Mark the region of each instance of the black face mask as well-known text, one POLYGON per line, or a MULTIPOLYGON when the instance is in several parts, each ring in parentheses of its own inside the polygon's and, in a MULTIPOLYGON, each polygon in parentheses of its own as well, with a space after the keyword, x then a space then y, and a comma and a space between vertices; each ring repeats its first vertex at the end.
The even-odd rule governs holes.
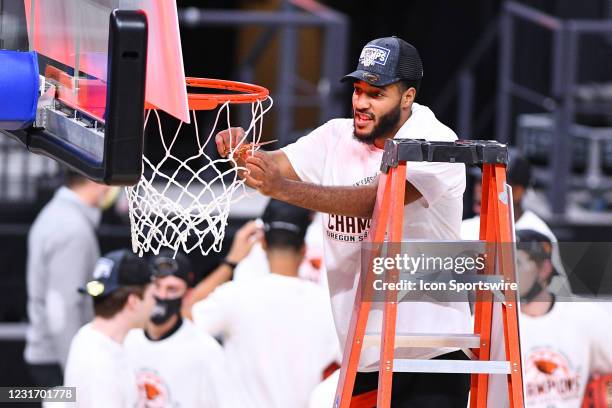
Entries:
POLYGON ((160 325, 166 323, 172 316, 180 314, 182 299, 181 297, 168 299, 162 299, 155 296, 156 303, 150 318, 151 322, 156 325, 160 325))

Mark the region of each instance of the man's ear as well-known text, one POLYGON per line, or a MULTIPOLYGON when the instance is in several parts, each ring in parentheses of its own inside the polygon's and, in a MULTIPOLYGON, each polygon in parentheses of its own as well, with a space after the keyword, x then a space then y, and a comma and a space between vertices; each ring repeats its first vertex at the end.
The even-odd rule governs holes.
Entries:
POLYGON ((413 87, 409 87, 408 89, 403 92, 401 102, 401 107, 406 109, 410 108, 410 107, 414 101, 416 96, 416 89, 413 87))
POLYGON ((126 303, 126 307, 130 310, 135 310, 137 309, 139 304, 142 300, 142 299, 132 292, 130 295, 129 293, 126 303))

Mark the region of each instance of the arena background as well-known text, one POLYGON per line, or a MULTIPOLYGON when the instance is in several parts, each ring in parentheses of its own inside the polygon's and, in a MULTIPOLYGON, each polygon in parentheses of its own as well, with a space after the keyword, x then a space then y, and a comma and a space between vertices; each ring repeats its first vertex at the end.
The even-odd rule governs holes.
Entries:
MULTIPOLYGON (((361 49, 368 40, 381 36, 396 35, 415 45, 421 53, 425 75, 417 101, 432 107, 437 116, 465 139, 496 139, 496 99, 499 89, 499 47, 500 17, 505 4, 498 0, 462 2, 441 0, 423 1, 322 1, 323 5, 336 11, 346 31, 347 49, 333 49, 336 60, 327 65, 339 76, 327 82, 321 81, 325 56, 325 34, 318 27, 298 27, 260 26, 249 24, 207 26, 196 18, 212 10, 296 10, 289 2, 273 1, 178 1, 185 66, 187 75, 234 79, 250 74, 252 81, 269 87, 276 104, 266 120, 266 137, 285 144, 319 125, 324 118, 349 115, 351 89, 336 82, 344 72, 353 69, 361 49), (287 52, 294 53, 293 66, 299 79, 280 70, 287 52), (316 94, 322 87, 332 89, 325 98, 308 96, 309 92, 316 94), (248 70, 240 70, 245 59, 252 62, 248 70)), ((27 323, 25 277, 26 243, 28 230, 38 211, 50 198, 61 179, 59 168, 44 158, 33 157, 20 146, 5 138, 0 138, 0 257, 1 261, 0 301, 0 384, 27 385, 22 358, 24 329, 27 323)), ((611 234, 610 201, 605 192, 606 177, 612 174, 612 142, 602 145, 599 158, 601 182, 578 192, 577 204, 588 216, 571 216, 572 199, 568 198, 568 210, 553 215, 546 194, 554 179, 547 160, 532 159, 543 168, 535 187, 544 199, 534 201, 535 208, 544 217, 561 241, 606 240, 611 234)), ((513 62, 514 80, 542 94, 548 94, 552 76, 552 34, 541 27, 519 22, 515 26, 513 62)), ((612 36, 612 31, 606 35, 591 35, 582 42, 578 57, 579 83, 587 84, 612 82, 612 36)), ((561 19, 612 19, 612 1, 533 0, 517 2, 561 19)), ((129 245, 129 231, 125 217, 114 208, 105 212, 99 235, 102 252, 129 245)), ((515 143, 518 114, 543 112, 540 107, 514 99, 510 115, 509 141, 515 143)), ((598 114, 576 115, 576 122, 595 127, 610 126, 611 116, 604 109, 598 114)), ((190 255, 200 275, 204 276, 217 265, 224 253, 204 258, 198 254, 190 255)), ((231 216, 226 241, 230 240, 235 229, 258 210, 231 216)), ((585 284, 597 285, 600 277, 595 269, 585 264, 585 284)), ((586 178, 587 159, 572 163, 573 176, 586 178)), ((312 1, 296 1, 316 15, 323 10, 312 1)), ((585 158, 586 145, 572 146, 571 157, 585 158)), ((465 216, 471 216, 471 191, 465 194, 465 216)), ((156 151, 153 141, 146 146, 149 151, 156 151)), ((13 0, 0 1, 0 9, 13 0)), ((3 38, 0 29, 0 43, 14 39, 3 38)), ((603 106, 607 103, 602 90, 603 106)))

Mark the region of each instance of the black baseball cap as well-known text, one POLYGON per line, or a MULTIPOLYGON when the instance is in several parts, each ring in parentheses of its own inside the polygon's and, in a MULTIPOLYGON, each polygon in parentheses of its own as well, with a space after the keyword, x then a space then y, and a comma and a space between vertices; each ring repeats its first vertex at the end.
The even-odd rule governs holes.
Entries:
POLYGON ((180 253, 176 253, 170 250, 161 250, 158 255, 152 256, 150 260, 150 266, 152 270, 153 277, 156 278, 168 276, 175 276, 183 280, 190 286, 193 284, 194 276, 192 265, 188 257, 180 253))
MULTIPOLYGON (((553 244, 549 237, 537 231, 529 229, 518 229, 516 233, 517 249, 524 251, 534 260, 538 262, 545 260, 552 260, 553 244)), ((553 264, 553 270, 552 275, 557 275, 559 274, 553 264)))
POLYGON ((116 250, 102 256, 97 262, 94 268, 93 275, 93 280, 89 281, 86 286, 78 289, 82 293, 88 294, 94 297, 104 297, 109 295, 120 288, 126 286, 136 286, 145 285, 151 282, 151 271, 146 260, 139 257, 129 250, 116 250))
POLYGON ((341 81, 352 80, 361 80, 373 86, 382 87, 402 80, 419 81, 423 78, 423 68, 421 59, 416 48, 405 41, 395 36, 390 37, 380 38, 369 42, 362 50, 359 59, 357 70, 343 77, 341 81))
POLYGON ((306 234, 307 229, 311 222, 312 218, 312 211, 286 203, 282 201, 271 199, 266 207, 262 216, 262 220, 264 224, 264 232, 267 234, 274 231, 284 231, 294 234, 303 240, 306 234))

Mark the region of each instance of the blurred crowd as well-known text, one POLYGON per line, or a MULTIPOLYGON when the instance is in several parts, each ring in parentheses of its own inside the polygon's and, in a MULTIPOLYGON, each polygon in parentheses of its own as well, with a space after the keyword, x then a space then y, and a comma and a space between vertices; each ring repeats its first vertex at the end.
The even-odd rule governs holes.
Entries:
POLYGON ((321 279, 321 247, 315 243, 306 248, 306 235, 313 218, 312 212, 274 200, 269 202, 260 220, 248 222, 238 230, 226 258, 203 280, 195 283, 196 274, 188 257, 179 252, 164 250, 147 258, 140 258, 126 248, 99 255, 95 232, 100 219, 100 209, 113 191, 75 174, 69 174, 66 185, 60 188, 35 221, 29 235, 28 282, 30 326, 24 355, 33 384, 46 387, 65 385, 78 388, 76 407, 290 407, 307 406, 312 390, 339 365, 340 357, 325 281, 321 279))
MULTIPOLYGON (((30 326, 24 356, 33 385, 48 387, 64 385, 77 387, 78 407, 332 407, 341 360, 321 258, 321 231, 311 212, 271 199, 260 219, 247 222, 235 235, 227 256, 214 271, 198 282, 188 256, 168 250, 141 259, 126 248, 100 255, 96 235, 101 210, 117 193, 72 173, 39 215, 30 232, 27 277, 30 326)), ((612 371, 612 318, 599 304, 573 298, 554 234, 542 219, 524 207, 524 197, 530 186, 529 164, 519 155, 512 152, 508 169, 508 184, 512 187, 521 303, 520 329, 526 407, 579 407, 590 397, 589 381, 612 371)), ((462 221, 462 240, 478 239, 479 217, 462 221)), ((480 214, 480 187, 478 178, 474 187, 474 212, 480 214)))

